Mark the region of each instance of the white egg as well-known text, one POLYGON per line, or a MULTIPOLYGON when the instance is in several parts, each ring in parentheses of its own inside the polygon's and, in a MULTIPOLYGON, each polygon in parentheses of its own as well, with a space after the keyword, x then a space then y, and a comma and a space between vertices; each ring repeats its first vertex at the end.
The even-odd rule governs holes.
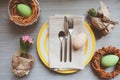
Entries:
POLYGON ((81 48, 85 45, 87 39, 87 35, 85 33, 81 33, 79 34, 73 38, 73 47, 76 51, 77 50, 81 48))

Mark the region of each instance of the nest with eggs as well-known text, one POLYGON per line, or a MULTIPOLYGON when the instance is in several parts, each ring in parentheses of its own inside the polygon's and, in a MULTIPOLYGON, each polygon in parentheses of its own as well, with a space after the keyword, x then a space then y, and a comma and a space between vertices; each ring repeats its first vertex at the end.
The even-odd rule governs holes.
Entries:
POLYGON ((119 57, 120 58, 120 49, 116 49, 115 47, 109 46, 108 48, 102 47, 104 48, 100 49, 97 51, 96 52, 91 62, 91 65, 94 72, 101 78, 106 79, 110 79, 116 77, 120 72, 120 60, 118 62, 115 67, 115 69, 111 72, 106 72, 103 68, 100 63, 100 61, 103 55, 104 56, 109 54, 113 54, 119 57))
POLYGON ((11 0, 9 1, 8 10, 9 16, 11 21, 12 21, 18 25, 23 26, 27 26, 33 24, 36 20, 37 22, 38 16, 39 18, 40 11, 39 4, 37 0, 11 0), (17 5, 22 3, 22 4, 26 4, 30 6, 32 10, 32 13, 30 17, 26 18, 20 15, 17 9, 17 5))

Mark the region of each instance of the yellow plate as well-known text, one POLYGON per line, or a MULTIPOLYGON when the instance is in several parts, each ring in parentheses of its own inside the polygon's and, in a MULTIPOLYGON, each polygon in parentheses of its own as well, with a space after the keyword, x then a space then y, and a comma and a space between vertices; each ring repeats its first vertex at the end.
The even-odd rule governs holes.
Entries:
MULTIPOLYGON (((38 54, 41 60, 44 64, 44 65, 50 69, 49 61, 49 57, 47 56, 49 56, 48 49, 48 23, 46 22, 41 28, 38 35, 37 40, 37 48, 38 54)), ((95 37, 92 30, 91 29, 87 22, 84 23, 85 27, 85 31, 88 37, 88 39, 86 43, 84 53, 85 59, 84 66, 85 66, 89 63, 92 58, 92 57, 94 54, 95 49, 96 45, 96 42, 95 37)), ((66 74, 74 73, 80 70, 71 69, 69 70, 61 70, 55 71, 59 73, 66 74)))

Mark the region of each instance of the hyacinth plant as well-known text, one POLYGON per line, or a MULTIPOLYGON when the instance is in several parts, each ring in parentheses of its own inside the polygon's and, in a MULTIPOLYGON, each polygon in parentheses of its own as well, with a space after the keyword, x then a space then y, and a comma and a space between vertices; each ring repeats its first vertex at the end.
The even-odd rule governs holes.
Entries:
POLYGON ((27 49, 33 44, 33 40, 30 36, 26 35, 25 35, 21 37, 20 40, 20 49, 21 53, 25 55, 26 53, 27 55, 27 49))
POLYGON ((13 55, 12 62, 12 70, 15 75, 19 77, 23 77, 29 74, 30 70, 31 70, 35 60, 34 61, 34 57, 32 55, 28 54, 27 49, 33 44, 33 40, 30 36, 26 35, 25 35, 21 37, 20 40, 20 51, 13 55), (22 60, 21 58, 22 56, 22 60))

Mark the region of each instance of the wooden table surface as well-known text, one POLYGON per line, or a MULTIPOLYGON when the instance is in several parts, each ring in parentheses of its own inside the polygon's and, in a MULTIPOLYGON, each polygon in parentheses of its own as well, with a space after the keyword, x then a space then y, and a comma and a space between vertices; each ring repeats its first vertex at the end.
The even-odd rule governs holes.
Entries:
MULTIPOLYGON (((84 70, 78 72, 73 74, 65 75, 59 74, 50 70, 46 68, 40 60, 37 53, 36 46, 36 42, 38 33, 42 25, 47 21, 48 17, 49 16, 57 14, 62 14, 81 15, 86 15, 89 8, 93 7, 96 9, 98 9, 100 0, 39 0, 41 11, 41 13, 39 19, 36 23, 31 26, 25 27, 21 27, 16 25, 12 22, 9 20, 8 13, 8 1, 10 0, 0 0, 0 80, 100 80, 93 72, 91 69, 90 65, 86 66, 84 70), (35 57, 35 62, 34 66, 29 75, 23 78, 19 78, 13 75, 11 68, 11 59, 13 54, 19 50, 19 40, 20 36, 25 35, 23 34, 27 34, 34 38, 34 46, 33 44, 29 52, 29 53, 35 57)), ((108 47, 106 46, 112 45, 118 48, 120 48, 120 28, 118 24, 115 29, 109 34, 98 39, 97 38, 96 50, 104 46, 108 47)), ((113 19, 120 23, 120 0, 104 0, 105 3, 109 6, 113 19)), ((115 78, 111 80, 118 80, 120 79, 120 75, 119 75, 115 78)))

